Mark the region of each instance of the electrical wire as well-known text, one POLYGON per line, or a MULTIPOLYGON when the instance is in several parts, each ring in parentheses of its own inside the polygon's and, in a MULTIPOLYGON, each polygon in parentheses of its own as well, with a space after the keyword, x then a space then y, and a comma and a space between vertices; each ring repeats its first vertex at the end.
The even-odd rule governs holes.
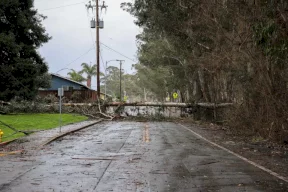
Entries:
POLYGON ((113 51, 126 58, 134 62, 136 62, 136 61, 128 57, 123 54, 108 46, 101 42, 99 43, 101 44, 106 48, 113 51))
POLYGON ((86 3, 84 2, 79 2, 81 3, 70 4, 57 7, 50 8, 46 9, 38 10, 41 11, 45 11, 57 9, 67 7, 81 4, 86 3))
POLYGON ((96 45, 96 41, 94 41, 94 40, 90 26, 90 23, 88 11, 86 12, 87 14, 88 24, 91 38, 93 46, 95 46, 96 49, 95 43, 96 45))
MULTIPOLYGON (((80 56, 75 59, 74 60, 63 67, 61 68, 65 68, 69 66, 76 61, 87 54, 92 50, 94 50, 95 46, 94 46, 91 48, 86 52, 80 56)), ((61 70, 61 69, 60 68, 60 70, 61 70)), ((59 70, 58 69, 58 71, 59 71, 59 70)), ((57 72, 56 71, 56 73, 57 73, 57 72)))
MULTIPOLYGON (((105 70, 105 73, 106 73, 106 68, 104 63, 104 61, 102 56, 101 51, 99 52, 100 53, 101 61, 102 61, 103 69, 105 70)), ((100 49, 101 50, 101 49, 100 49)))
MULTIPOLYGON (((108 46, 101 42, 99 43, 102 44, 105 48, 115 52, 124 57, 128 59, 133 62, 137 62, 133 59, 132 59, 116 50, 108 46)), ((77 5, 85 3, 86 2, 80 2, 82 3, 77 3, 68 5, 62 6, 51 8, 40 10, 38 11, 44 11, 56 9, 60 8, 64 8, 65 7, 77 5)), ((92 39, 93 43, 93 47, 94 45, 94 41, 93 36, 90 28, 91 41, 92 39)), ((89 21, 89 16, 87 12, 88 23, 89 21)), ((96 42, 95 43, 96 45, 96 42)), ((69 64, 68 65, 69 67, 69 64)))
MULTIPOLYGON (((71 62, 66 65, 65 67, 68 67, 69 66, 76 61, 91 51, 91 50, 96 48, 95 44, 97 43, 95 42, 92 34, 91 29, 88 31, 90 31, 91 41, 92 39, 93 48, 89 49, 88 51, 71 62)), ((137 62, 133 59, 132 59, 116 50, 108 46, 101 42, 100 42, 104 47, 105 48, 115 52, 116 53, 117 53, 122 56, 133 62, 137 62)), ((39 11, 44 11, 56 9, 72 6, 82 4, 86 2, 81 2, 79 3, 71 4, 57 7, 51 8, 41 10, 39 11)), ((102 61, 102 63, 105 70, 104 63, 104 62, 101 54, 100 54, 102 61)), ((88 23, 90 26, 88 11, 87 14, 88 23)))

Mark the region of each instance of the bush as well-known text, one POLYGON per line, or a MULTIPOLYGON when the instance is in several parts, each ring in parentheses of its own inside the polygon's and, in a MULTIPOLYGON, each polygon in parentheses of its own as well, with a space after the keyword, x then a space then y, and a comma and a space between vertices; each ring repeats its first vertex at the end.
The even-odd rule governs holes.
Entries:
POLYGON ((58 102, 59 99, 54 95, 52 94, 51 94, 47 95, 47 96, 43 98, 43 102, 48 103, 53 103, 58 102))
POLYGON ((71 95, 71 99, 73 103, 80 103, 82 101, 81 98, 81 93, 77 91, 76 91, 71 95))
POLYGON ((47 106, 47 104, 41 102, 33 101, 26 101, 24 100, 19 102, 15 100, 12 100, 9 105, 0 105, 0 110, 1 112, 6 114, 17 113, 47 113, 56 112, 56 108, 52 106, 51 107, 47 106))

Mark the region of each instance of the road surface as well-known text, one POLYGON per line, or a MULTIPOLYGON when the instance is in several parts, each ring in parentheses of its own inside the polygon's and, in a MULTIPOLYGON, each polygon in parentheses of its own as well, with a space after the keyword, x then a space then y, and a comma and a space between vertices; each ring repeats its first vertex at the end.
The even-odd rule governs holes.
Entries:
POLYGON ((276 192, 281 191, 288 191, 287 183, 273 176, 214 146, 198 138, 190 132, 177 124, 168 122, 110 122, 100 124, 65 137, 47 146, 40 152, 30 155, 0 157, 0 191, 11 192, 65 191, 70 192, 77 191, 104 191, 165 192, 169 191, 200 192, 230 192, 245 191, 249 192, 266 191, 276 192))

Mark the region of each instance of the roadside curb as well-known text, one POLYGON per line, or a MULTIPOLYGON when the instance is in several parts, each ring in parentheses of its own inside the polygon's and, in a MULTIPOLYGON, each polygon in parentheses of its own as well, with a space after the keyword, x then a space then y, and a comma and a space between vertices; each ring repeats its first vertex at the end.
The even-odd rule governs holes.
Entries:
POLYGON ((99 123, 103 121, 103 119, 101 119, 97 121, 81 127, 79 128, 68 131, 55 136, 51 138, 45 142, 41 144, 39 148, 45 147, 44 146, 49 144, 58 139, 70 134, 84 129, 99 123))

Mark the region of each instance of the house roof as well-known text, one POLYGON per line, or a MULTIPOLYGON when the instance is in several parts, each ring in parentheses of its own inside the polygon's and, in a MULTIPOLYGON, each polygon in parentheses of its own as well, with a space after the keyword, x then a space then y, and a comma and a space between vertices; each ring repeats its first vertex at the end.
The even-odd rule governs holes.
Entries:
POLYGON ((59 75, 54 73, 51 73, 51 75, 65 80, 69 81, 84 87, 88 89, 92 90, 92 89, 85 85, 76 81, 70 79, 59 75))

